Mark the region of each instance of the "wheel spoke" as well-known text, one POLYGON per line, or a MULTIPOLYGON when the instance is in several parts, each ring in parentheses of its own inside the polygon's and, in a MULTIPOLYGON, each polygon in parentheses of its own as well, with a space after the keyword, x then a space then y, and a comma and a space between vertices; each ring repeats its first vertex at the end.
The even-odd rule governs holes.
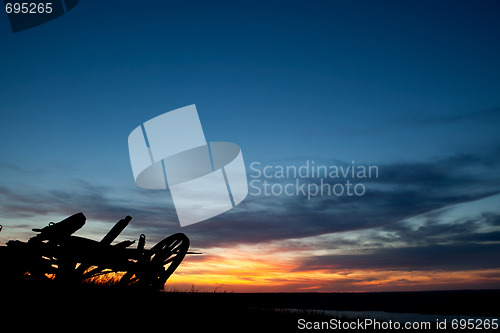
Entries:
POLYGON ((147 270, 148 273, 139 278, 140 283, 151 286, 155 288, 162 288, 166 281, 177 268, 184 258, 189 248, 189 240, 186 235, 179 233, 170 236, 161 241, 152 248, 149 253, 150 255, 150 259, 147 270))

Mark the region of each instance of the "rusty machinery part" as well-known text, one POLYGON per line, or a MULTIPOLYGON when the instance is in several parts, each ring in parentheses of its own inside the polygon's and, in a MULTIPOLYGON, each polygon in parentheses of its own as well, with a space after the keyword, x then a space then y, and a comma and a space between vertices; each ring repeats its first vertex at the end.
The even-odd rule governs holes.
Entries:
POLYGON ((164 267, 164 271, 160 268, 156 271, 158 275, 153 276, 152 287, 157 288, 161 287, 162 288, 166 281, 177 268, 183 260, 189 248, 189 239, 184 233, 178 233, 170 236, 161 241, 150 250, 151 254, 151 263, 154 267, 164 267))
MULTIPOLYGON (((150 287, 156 289, 162 289, 165 283, 180 264, 188 252, 189 246, 189 239, 184 233, 178 233, 167 237, 158 243, 149 250, 143 251, 144 255, 139 259, 134 268, 128 271, 122 278, 120 283, 130 285, 134 284, 139 286, 150 287)), ((138 246, 138 248, 144 246, 145 236, 141 235, 138 246)))
POLYGON ((163 289, 165 283, 189 252, 189 239, 184 233, 178 233, 167 237, 158 243, 149 250, 145 249, 146 236, 141 233, 136 249, 127 248, 136 241, 123 241, 116 244, 111 244, 129 223, 132 217, 128 216, 117 222, 101 241, 98 241, 71 235, 85 224, 86 218, 82 213, 77 213, 57 223, 52 222, 46 227, 39 229, 33 229, 37 234, 26 242, 16 241, 9 241, 2 253, 8 255, 0 257, 11 263, 12 276, 26 276, 26 272, 31 279, 39 280, 49 278, 46 274, 52 274, 52 278, 63 283, 71 283, 80 282, 86 279, 111 272, 126 272, 120 280, 120 284, 131 285, 159 289, 163 289))

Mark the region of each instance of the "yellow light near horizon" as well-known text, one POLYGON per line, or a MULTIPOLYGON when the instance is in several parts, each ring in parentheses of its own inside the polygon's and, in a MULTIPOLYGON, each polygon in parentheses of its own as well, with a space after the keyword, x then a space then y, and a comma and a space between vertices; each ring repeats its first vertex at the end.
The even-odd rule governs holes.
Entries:
POLYGON ((447 289, 477 282, 494 282, 500 274, 500 269, 494 269, 467 271, 429 271, 423 270, 403 271, 363 269, 335 272, 331 270, 311 270, 305 271, 297 269, 298 263, 283 256, 275 256, 274 260, 270 260, 268 255, 261 257, 253 257, 242 251, 236 251, 230 257, 214 256, 193 261, 186 260, 172 276, 167 283, 167 289, 179 287, 185 288, 191 286, 206 291, 215 290, 222 285, 231 291, 238 292, 267 292, 271 291, 292 292, 318 291, 323 292, 348 291, 369 291, 424 290, 443 288, 447 289))

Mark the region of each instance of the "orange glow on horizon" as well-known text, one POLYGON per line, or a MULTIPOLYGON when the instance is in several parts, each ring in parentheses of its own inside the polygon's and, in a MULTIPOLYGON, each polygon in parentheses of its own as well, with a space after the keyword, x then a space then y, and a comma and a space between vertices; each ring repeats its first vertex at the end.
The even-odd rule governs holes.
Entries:
POLYGON ((216 249, 214 255, 201 256, 194 258, 188 256, 167 282, 165 289, 185 291, 194 290, 198 291, 257 292, 344 292, 426 290, 449 289, 464 289, 499 288, 500 269, 492 269, 456 271, 421 270, 407 271, 395 270, 359 269, 347 271, 334 271, 330 269, 300 270, 300 258, 299 253, 290 253, 270 252, 266 253, 251 251, 251 249, 216 249))

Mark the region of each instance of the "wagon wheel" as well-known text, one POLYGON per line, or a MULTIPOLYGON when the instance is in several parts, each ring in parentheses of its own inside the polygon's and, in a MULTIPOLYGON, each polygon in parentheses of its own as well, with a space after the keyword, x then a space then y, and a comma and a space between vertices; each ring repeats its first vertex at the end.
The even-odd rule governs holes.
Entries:
POLYGON ((151 256, 148 272, 148 281, 142 281, 153 288, 162 289, 167 280, 180 264, 184 258, 189 248, 189 239, 184 233, 176 233, 164 239, 154 246, 149 252, 151 256))

